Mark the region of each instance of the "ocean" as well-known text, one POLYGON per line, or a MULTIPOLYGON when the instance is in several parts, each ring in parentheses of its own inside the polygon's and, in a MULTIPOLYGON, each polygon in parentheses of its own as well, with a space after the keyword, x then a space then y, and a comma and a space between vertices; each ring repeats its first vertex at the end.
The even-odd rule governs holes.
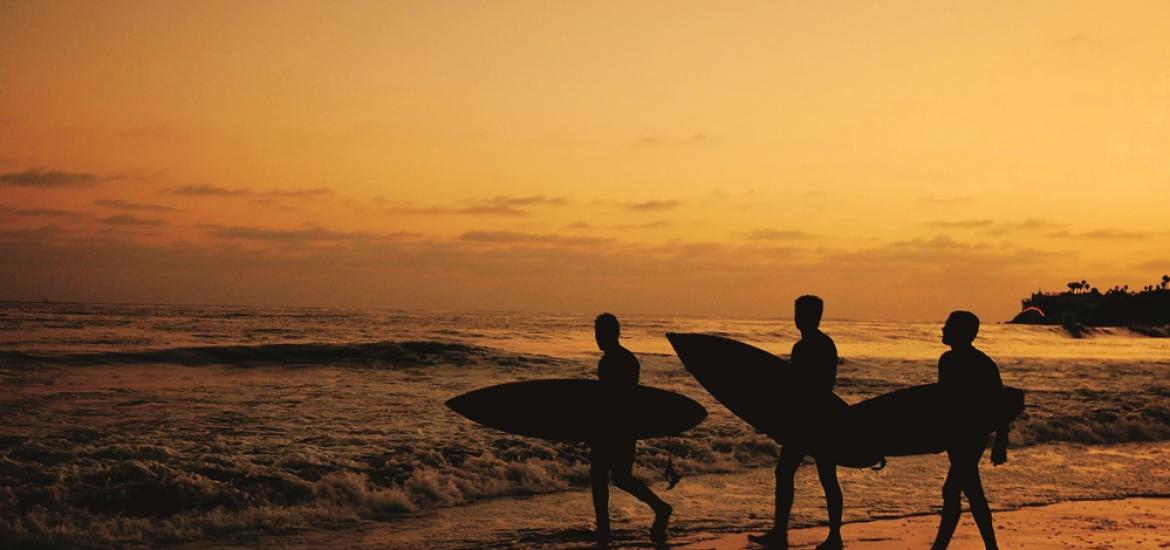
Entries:
MULTIPOLYGON (((442 405, 447 398, 482 386, 534 378, 594 377, 599 354, 592 340, 592 315, 150 305, 3 303, 0 311, 0 546, 100 547, 213 546, 449 548, 513 547, 558 548, 588 546, 592 525, 586 447, 505 435, 470 423, 442 405)), ((1008 464, 981 467, 989 499, 996 510, 1072 500, 1170 495, 1170 339, 1145 337, 1122 329, 1100 329, 1075 339, 1058 327, 1006 325, 986 321, 976 344, 998 362, 1005 383, 1027 389, 1027 410, 1014 426, 1008 464)), ((770 525, 773 466, 779 448, 715 403, 682 367, 663 335, 670 331, 724 334, 786 356, 798 335, 790 319, 739 319, 622 314, 623 343, 641 359, 643 383, 694 397, 711 411, 708 420, 682 436, 639 442, 635 473, 676 508, 671 531, 674 542, 691 540, 700 533, 762 529, 770 525), (684 477, 678 487, 667 492, 662 472, 669 459, 684 477)), ((829 320, 823 325, 841 354, 836 392, 850 402, 935 379, 942 321, 923 323, 829 320)), ((840 469, 847 521, 938 513, 946 457, 893 457, 882 471, 840 469)), ((610 497, 617 542, 644 545, 651 513, 615 488, 610 497)), ((823 501, 813 467, 798 473, 793 526, 825 523, 823 501)))

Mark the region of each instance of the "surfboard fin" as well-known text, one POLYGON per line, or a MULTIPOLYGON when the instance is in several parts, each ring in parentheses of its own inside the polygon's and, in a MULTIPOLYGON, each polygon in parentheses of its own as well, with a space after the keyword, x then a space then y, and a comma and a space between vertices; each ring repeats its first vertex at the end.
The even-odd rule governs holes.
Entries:
POLYGON ((665 478, 668 483, 667 490, 671 490, 678 484, 681 479, 681 477, 674 468, 672 457, 668 456, 668 462, 664 474, 665 478))

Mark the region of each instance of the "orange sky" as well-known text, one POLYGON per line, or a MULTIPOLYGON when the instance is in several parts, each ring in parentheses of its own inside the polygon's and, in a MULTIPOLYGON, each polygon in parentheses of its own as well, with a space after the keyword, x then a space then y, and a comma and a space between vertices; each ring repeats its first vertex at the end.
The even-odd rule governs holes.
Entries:
POLYGON ((1101 286, 1144 286, 1170 270, 1166 213, 1170 200, 1170 2, 973 2, 963 9, 939 2, 767 2, 726 5, 707 2, 22 2, 0 1, 0 299, 171 302, 787 316, 795 295, 822 294, 830 317, 939 320, 951 309, 970 308, 991 321, 1009 319, 1026 293, 1084 277, 1101 286))

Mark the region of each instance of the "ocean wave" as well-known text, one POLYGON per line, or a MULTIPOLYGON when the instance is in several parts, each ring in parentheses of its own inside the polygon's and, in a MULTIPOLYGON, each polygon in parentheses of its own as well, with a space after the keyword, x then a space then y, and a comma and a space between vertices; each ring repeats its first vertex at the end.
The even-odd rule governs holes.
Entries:
MULTIPOLYGON (((359 446, 356 452, 338 453, 333 445, 253 452, 229 445, 200 443, 182 446, 114 442, 101 438, 50 438, 8 437, 0 442, 0 539, 20 546, 99 547, 151 546, 163 541, 195 540, 261 530, 272 534, 309 528, 339 528, 357 521, 385 519, 494 498, 552 493, 589 486, 588 446, 582 444, 556 443, 482 430, 436 445, 359 446)), ((668 462, 685 476, 730 473, 774 465, 780 447, 731 418, 701 426, 683 436, 640 441, 637 449, 635 475, 660 484, 668 462)), ((1127 413, 1096 416, 1030 416, 1016 423, 1012 447, 1064 442, 1097 444, 1170 439, 1170 409, 1151 407, 1127 413)))
POLYGON ((375 367, 400 367, 442 365, 467 365, 477 363, 494 363, 499 365, 550 364, 554 359, 538 355, 512 353, 481 346, 457 342, 433 341, 383 341, 360 343, 273 343, 250 345, 195 346, 144 350, 62 354, 47 354, 7 351, 0 351, 0 361, 9 364, 42 364, 76 366, 135 364, 170 364, 186 366, 229 365, 239 366, 348 364, 375 367))
MULTIPOLYGON (((63 438, 9 438, 0 452, 0 539, 20 546, 99 547, 150 546, 162 541, 192 540, 254 530, 276 533, 289 529, 334 528, 349 522, 392 517, 492 498, 551 493, 589 485, 588 448, 582 444, 563 444, 516 437, 483 435, 466 442, 437 446, 400 446, 346 457, 308 447, 272 460, 223 448, 196 446, 183 449, 164 445, 115 443, 94 441, 78 444, 63 438)), ((668 459, 685 475, 728 472, 769 464, 775 460, 776 447, 753 435, 708 433, 704 436, 641 442, 635 472, 646 479, 659 479, 668 459)))
POLYGON ((1170 403, 1164 401, 1145 404, 1130 409, 1104 408, 1074 414, 1057 414, 1049 416, 1027 415, 1014 423, 1012 431, 1013 443, 1019 445, 1033 445, 1064 442, 1091 445, 1097 445, 1170 440, 1170 403))

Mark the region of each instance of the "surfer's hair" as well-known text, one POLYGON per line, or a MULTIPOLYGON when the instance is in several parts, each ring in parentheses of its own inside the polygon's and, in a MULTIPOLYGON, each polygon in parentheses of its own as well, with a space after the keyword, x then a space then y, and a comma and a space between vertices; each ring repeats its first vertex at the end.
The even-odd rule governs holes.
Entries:
POLYGON ((618 319, 612 313, 602 313, 595 318, 595 329, 603 333, 616 335, 620 334, 620 325, 618 319))
POLYGON ((948 319, 948 323, 957 331, 956 336, 968 341, 973 341, 978 334, 980 323, 979 319, 973 312, 962 310, 957 310, 950 313, 948 319))
POLYGON ((818 321, 822 318, 824 306, 823 300, 819 297, 814 295, 803 295, 796 299, 795 304, 795 311, 806 314, 818 321))

